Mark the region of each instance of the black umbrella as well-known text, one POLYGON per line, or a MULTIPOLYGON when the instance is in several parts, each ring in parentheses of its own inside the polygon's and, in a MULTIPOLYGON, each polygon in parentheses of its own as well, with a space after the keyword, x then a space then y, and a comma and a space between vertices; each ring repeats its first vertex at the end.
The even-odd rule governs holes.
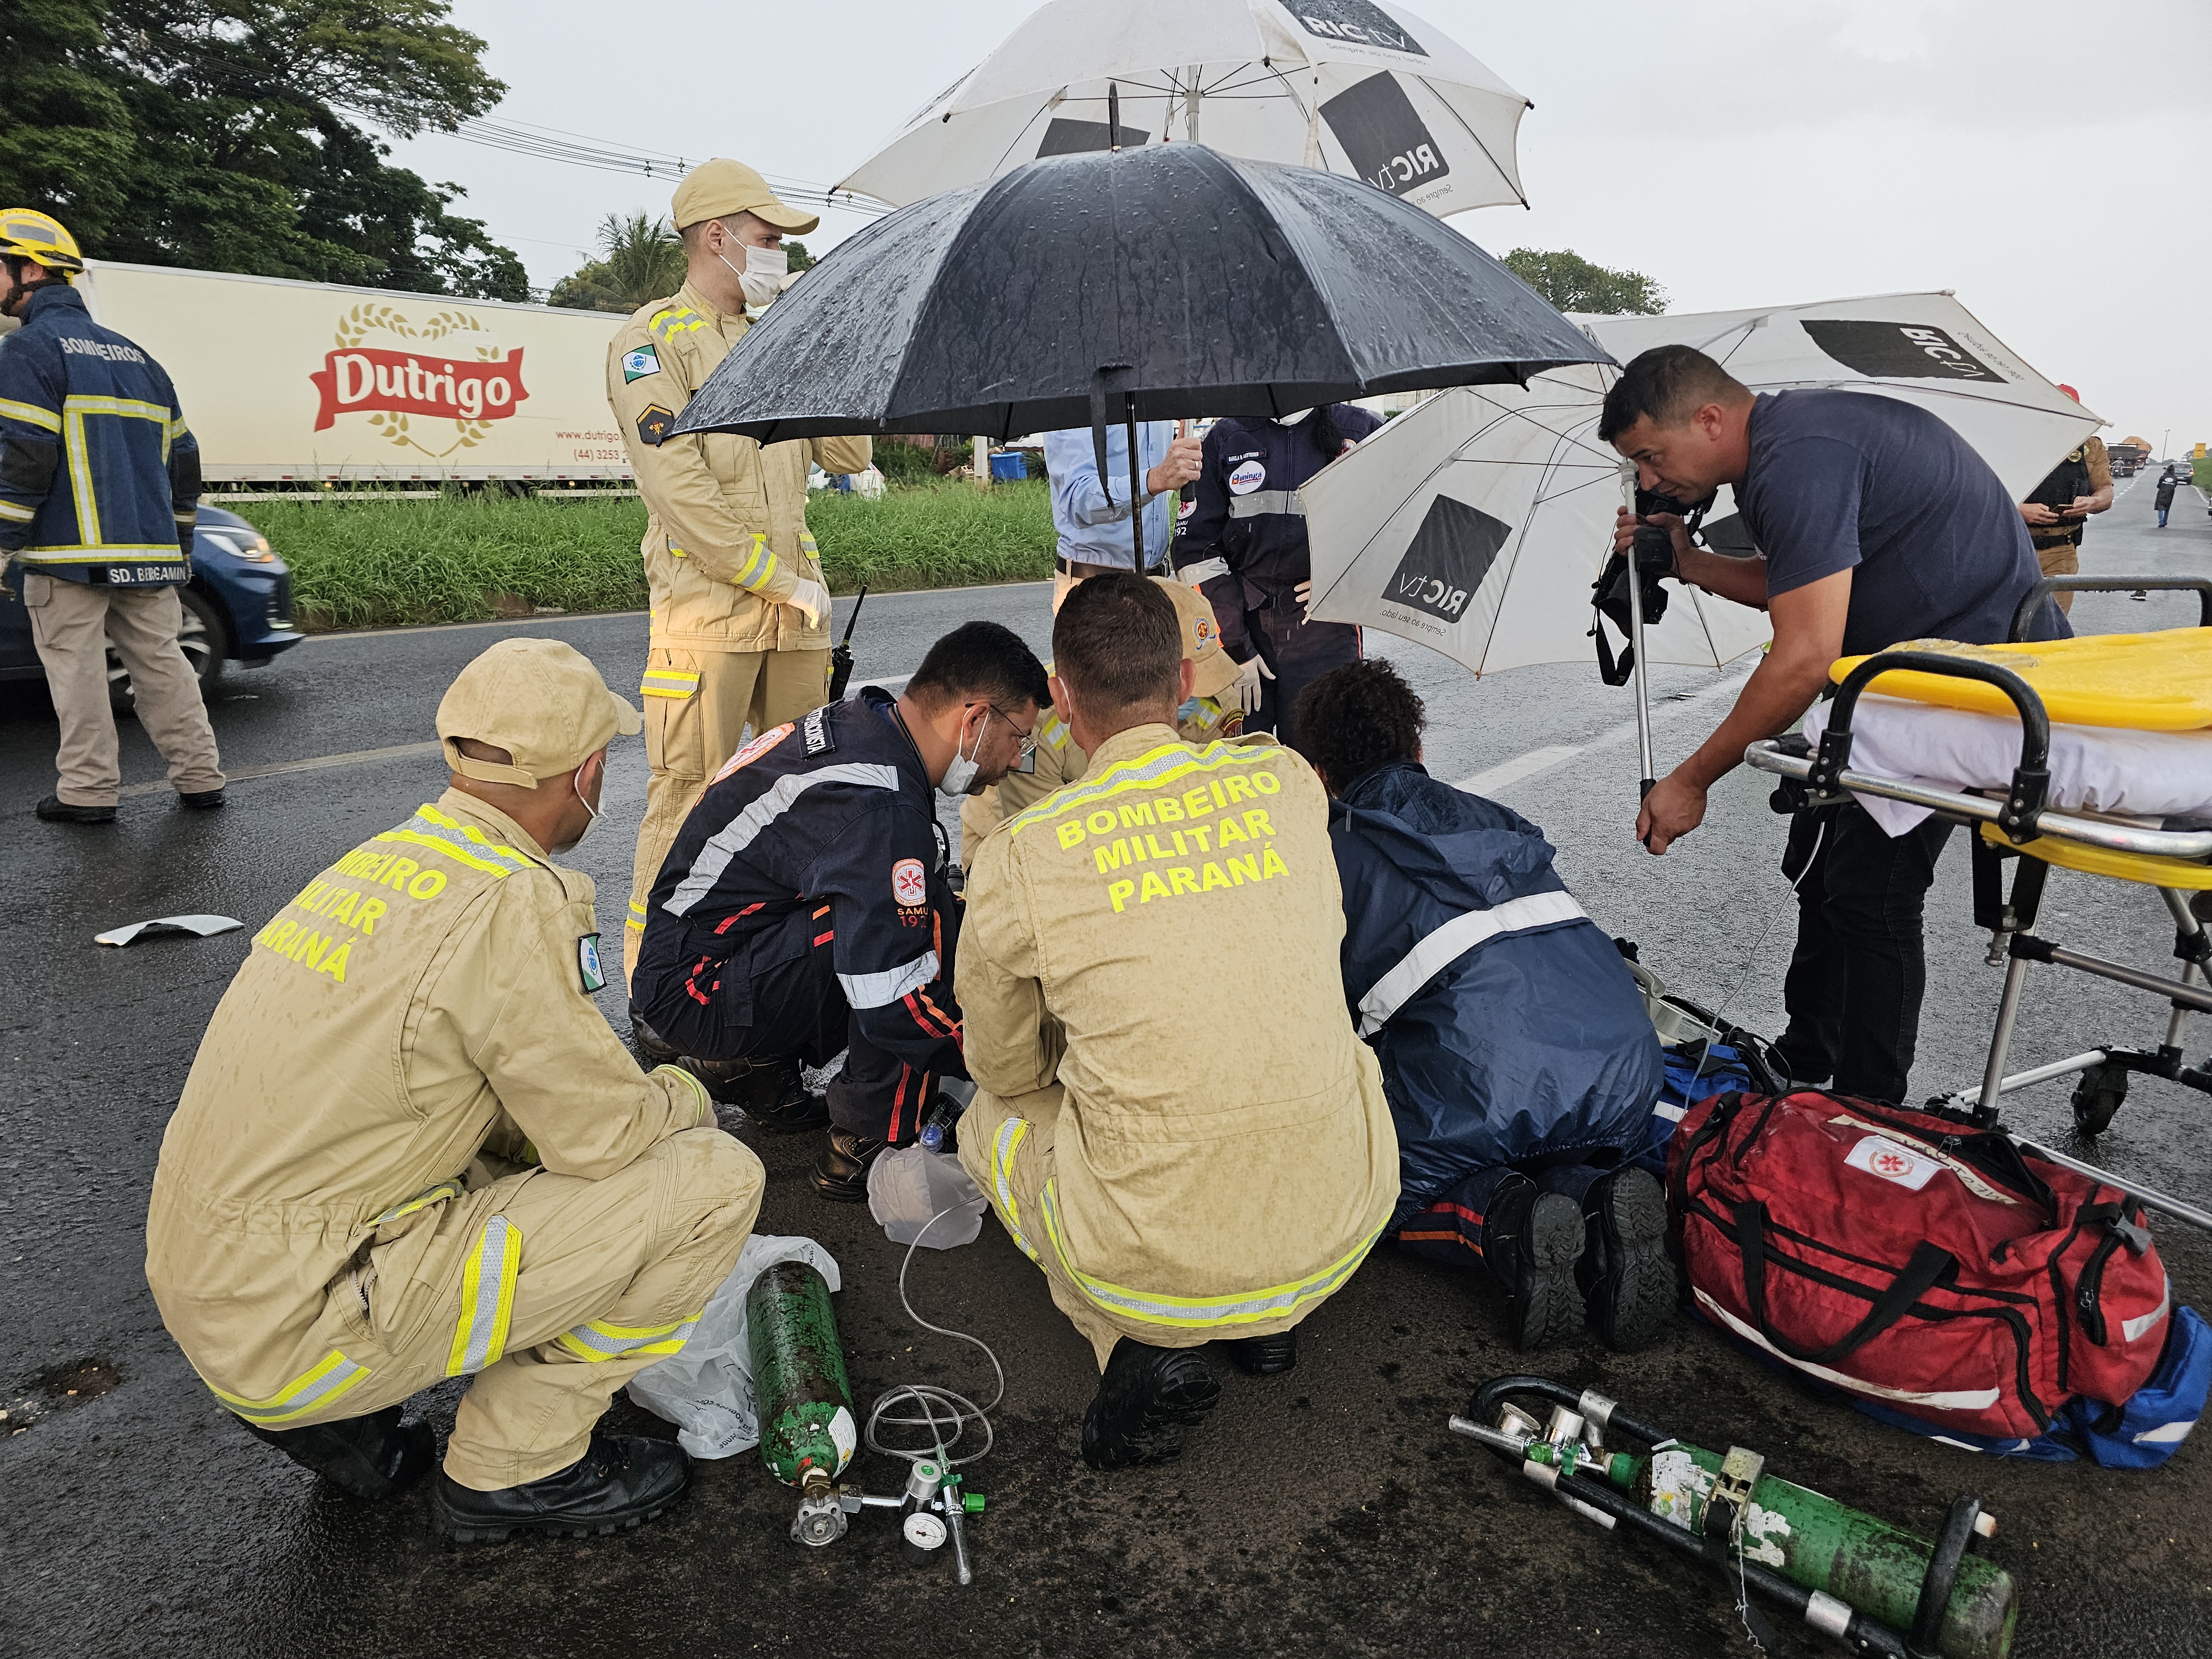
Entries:
POLYGON ((1091 424, 1103 465, 1106 422, 1129 422, 1133 495, 1136 421, 1204 414, 1270 416, 1389 391, 1510 381, 1567 364, 1613 360, 1487 253, 1431 216, 1372 185, 1310 169, 1236 160, 1199 145, 1181 143, 1053 157, 893 212, 841 245, 770 308, 692 398, 675 431, 732 430, 765 442, 838 434, 959 431, 1001 438, 1091 424))

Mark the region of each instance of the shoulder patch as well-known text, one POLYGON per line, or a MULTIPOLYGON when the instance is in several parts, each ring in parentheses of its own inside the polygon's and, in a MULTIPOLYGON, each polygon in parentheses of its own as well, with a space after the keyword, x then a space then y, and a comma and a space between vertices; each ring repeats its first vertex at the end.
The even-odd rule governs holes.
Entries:
POLYGON ((578 937, 576 945, 578 964, 582 991, 588 994, 602 990, 606 984, 599 957, 599 934, 593 933, 578 937))
POLYGON ((637 417, 636 428, 642 441, 650 446, 658 447, 672 432, 677 418, 673 411, 656 403, 650 405, 637 417))
POLYGON ((625 384, 660 372, 661 366, 654 346, 649 343, 628 353, 621 359, 625 384))
POLYGON ((827 706, 817 708, 806 716, 803 723, 805 750, 810 757, 835 750, 835 738, 826 729, 827 706))

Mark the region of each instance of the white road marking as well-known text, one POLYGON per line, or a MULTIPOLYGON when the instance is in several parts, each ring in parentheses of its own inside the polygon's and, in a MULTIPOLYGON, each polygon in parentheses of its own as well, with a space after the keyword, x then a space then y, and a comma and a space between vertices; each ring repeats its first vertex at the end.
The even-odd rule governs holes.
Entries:
MULTIPOLYGON (((324 756, 273 764, 238 768, 227 771, 227 781, 230 783, 301 772, 359 764, 404 757, 414 757, 441 753, 441 744, 436 740, 324 756)), ((123 799, 167 793, 173 787, 165 781, 125 786, 117 792, 123 799)))
MULTIPOLYGON (((1541 746, 1457 781, 1454 787, 1470 793, 1488 796, 1552 770, 1582 756, 1634 737, 1638 724, 1632 717, 1598 734, 1583 744, 1541 746)), ((1653 727, 1697 710, 1704 705, 1740 690, 1744 677, 1730 673, 1695 693, 1677 701, 1662 700, 1652 709, 1653 727)))

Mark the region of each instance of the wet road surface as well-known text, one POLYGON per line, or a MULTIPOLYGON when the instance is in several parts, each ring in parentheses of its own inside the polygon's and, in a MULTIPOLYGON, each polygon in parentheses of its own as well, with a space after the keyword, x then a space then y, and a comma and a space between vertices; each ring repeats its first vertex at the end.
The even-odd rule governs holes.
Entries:
MULTIPOLYGON (((969 1248, 917 1261, 911 1287, 923 1313, 992 1342, 1009 1377, 996 1452, 971 1473, 991 1507, 971 1530, 975 1583, 906 1565, 887 1518, 866 1513, 839 1546, 805 1553, 787 1540, 793 1498, 748 1455, 702 1467, 690 1498, 660 1522, 617 1540, 447 1549, 428 1536, 422 1490, 379 1507, 343 1498, 246 1436, 198 1382, 163 1330, 143 1280, 143 1215, 161 1134, 205 1021, 258 926, 339 851, 405 816, 441 787, 430 718, 450 675, 496 637, 543 632, 576 643, 626 692, 643 656, 644 618, 629 616, 313 639, 268 669, 226 677, 211 707, 227 763, 240 771, 334 755, 402 752, 242 779, 220 816, 178 812, 144 738, 127 722, 123 823, 106 831, 40 824, 29 809, 51 787, 54 724, 37 687, 0 686, 0 841, 9 872, 0 937, 12 969, 0 1103, 0 1652, 260 1656, 674 1653, 1348 1654, 1712 1655, 1752 1651, 1718 1584, 1578 1521, 1444 1427, 1482 1381, 1525 1369, 1603 1390, 1690 1440, 1764 1450, 1771 1471, 1929 1534, 1956 1492, 1978 1492, 2002 1523, 1989 1553, 2021 1582, 2021 1656, 2212 1653, 2212 1447, 2192 1443, 2156 1473, 1990 1461, 1892 1431, 1798 1392, 1686 1322, 1644 1355, 1614 1356, 1590 1337, 1533 1357, 1510 1352, 1496 1298, 1472 1275, 1381 1252, 1307 1323, 1298 1370, 1264 1382, 1224 1372, 1224 1402, 1176 1466, 1103 1478, 1079 1462, 1075 1421, 1094 1384, 1086 1352, 995 1223, 969 1248), (199 909, 240 917, 246 932, 104 951, 94 933, 147 916, 199 909)), ((1632 840, 1636 769, 1627 702, 1582 665, 1525 670, 1480 684, 1418 648, 1374 636, 1431 697, 1431 769, 1451 780, 1486 773, 1497 794, 1546 827, 1578 897, 1682 990, 1772 1030, 1792 927, 1763 781, 1741 771, 1716 791, 1707 826, 1659 860, 1632 840)), ((760 1229, 818 1237, 844 1264, 840 1315, 858 1400, 911 1378, 981 1394, 989 1379, 970 1349, 915 1330, 898 1306, 898 1256, 860 1209, 820 1204, 804 1183, 816 1144, 744 1129, 770 1170, 760 1229)), ((2000 981, 1971 925, 1966 857, 1954 840, 1929 902, 1930 975, 1916 1094, 1977 1079, 2000 981)), ((938 633, 973 615, 1000 618, 1044 646, 1049 590, 1030 586, 871 599, 858 638, 862 677, 908 673, 938 633)), ((2110 1041, 2155 1042, 2164 1009, 2113 987, 2039 969, 2014 1050, 2014 1069, 2110 1041)), ((2209 1201, 2203 1097, 2142 1081, 2094 1156, 2209 1201)), ((2170 937, 2154 895, 2056 872, 2045 932, 2085 948, 2162 970, 2170 937)), ((2158 532, 2141 478, 2090 531, 2090 568, 2212 572, 2212 521, 2197 505, 2158 532)), ((604 823, 568 860, 599 879, 602 924, 618 926, 645 770, 639 744, 617 746, 604 823)), ((1733 677, 1662 670, 1662 769, 1710 729, 1733 677)), ((1196 1011, 1188 1060, 1214 1066, 1264 1032, 1265 1012, 1222 998, 1196 1011)), ((2083 631, 2127 631, 2190 619, 2179 601, 2089 596, 2074 613, 2083 631)), ((2179 1297, 2212 1300, 2207 1241, 2166 1224, 2157 1231, 2179 1297)), ((2018 1097, 2012 1119, 2055 1138, 2068 1124, 2064 1083, 2018 1097)), ((460 1384, 417 1398, 442 1432, 460 1384)), ((864 1454, 858 1479, 888 1490, 891 1467, 864 1454)), ((673 1433, 623 1402, 616 1427, 673 1433)), ((1840 1651, 1809 1632, 1788 1632, 1790 1651, 1840 1651)), ((624 1025, 618 980, 604 1011, 624 1025)))

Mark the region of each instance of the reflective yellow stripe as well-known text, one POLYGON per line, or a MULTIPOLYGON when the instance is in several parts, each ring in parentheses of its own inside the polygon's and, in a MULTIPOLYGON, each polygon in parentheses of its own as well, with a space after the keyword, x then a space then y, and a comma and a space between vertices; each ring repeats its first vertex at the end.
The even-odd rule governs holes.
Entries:
POLYGON ((375 841, 404 842, 434 850, 465 866, 503 878, 531 868, 530 860, 492 842, 477 830, 447 817, 426 804, 408 823, 375 836, 375 841))
POLYGON ((696 692, 701 677, 699 672, 670 669, 648 669, 644 672, 640 689, 641 696, 658 696, 679 700, 690 697, 696 692))
POLYGON ((775 556, 767 550, 765 533, 754 532, 751 556, 732 580, 735 585, 752 590, 763 586, 773 578, 776 562, 775 556))
POLYGON ((35 517, 35 509, 10 501, 0 501, 0 517, 19 522, 27 521, 35 517))
POLYGON ((64 446, 72 483, 73 502, 82 543, 96 546, 101 539, 96 504, 93 491, 82 410, 69 406, 73 400, 65 400, 64 416, 64 446))
POLYGON ((1046 821, 1101 799, 1133 790, 1160 787, 1191 774, 1265 763, 1276 751, 1273 746, 1235 746, 1218 742, 1196 750, 1182 744, 1164 744, 1139 757, 1111 765, 1092 780, 1061 790, 1008 821, 1009 833, 1016 833, 1029 824, 1046 821))
POLYGON ((629 929, 643 933, 647 925, 647 913, 646 906, 633 899, 629 905, 629 915, 626 921, 626 927, 629 929))
POLYGON ((509 1332, 522 1240, 521 1231, 503 1215, 494 1215, 485 1222, 465 1267, 461 1312, 457 1322, 446 1372, 448 1376, 472 1375, 498 1362, 509 1332))
POLYGON ((165 407, 144 401, 92 394, 71 394, 64 398, 64 419, 70 413, 101 414, 151 420, 167 428, 172 417, 172 411, 165 407))
POLYGON ((371 1374, 370 1368, 356 1364, 335 1349, 322 1361, 268 1398, 257 1400, 236 1395, 209 1384, 212 1391, 239 1416, 265 1427, 324 1409, 371 1374))
POLYGON ((1101 1309, 1142 1322, 1184 1328, 1203 1328, 1243 1324, 1285 1317, 1335 1290, 1354 1270, 1382 1234, 1381 1224, 1335 1261, 1302 1279, 1261 1290, 1207 1297, 1181 1297, 1135 1291, 1084 1274, 1073 1265, 1058 1216, 1056 1182, 1048 1181, 1042 1197, 1045 1227, 1060 1264, 1087 1298, 1101 1309))
POLYGON ((173 441, 187 434, 188 427, 180 416, 166 422, 167 435, 173 441))
POLYGON ((1016 1117, 1008 1119, 1001 1124, 994 1142, 991 1169, 994 1189, 1003 1222, 1017 1245, 1033 1261, 1040 1260, 1038 1253, 1019 1229, 1018 1206, 1009 1178, 1018 1149, 1031 1127, 1029 1121, 1016 1117))
POLYGON ((1069 740, 1069 730, 1054 712, 1048 711, 1041 717, 1036 730, 1037 738, 1056 750, 1063 748, 1069 740))
POLYGON ((115 556, 129 556, 133 561, 152 562, 182 562, 185 556, 176 542, 153 544, 122 544, 66 545, 50 545, 24 550, 16 556, 27 562, 98 562, 115 556))
POLYGON ((12 418, 58 434, 61 431, 62 421, 58 412, 15 400, 0 399, 0 417, 12 418))
POLYGON ((564 1333, 557 1339, 558 1345, 582 1358, 594 1362, 644 1354, 661 1358, 678 1352, 691 1335, 703 1313, 703 1308, 672 1324, 642 1328, 621 1327, 594 1320, 564 1333))
POLYGON ((458 1178, 440 1182, 379 1216, 375 1224, 379 1226, 434 1204, 460 1196, 465 1188, 458 1178))

